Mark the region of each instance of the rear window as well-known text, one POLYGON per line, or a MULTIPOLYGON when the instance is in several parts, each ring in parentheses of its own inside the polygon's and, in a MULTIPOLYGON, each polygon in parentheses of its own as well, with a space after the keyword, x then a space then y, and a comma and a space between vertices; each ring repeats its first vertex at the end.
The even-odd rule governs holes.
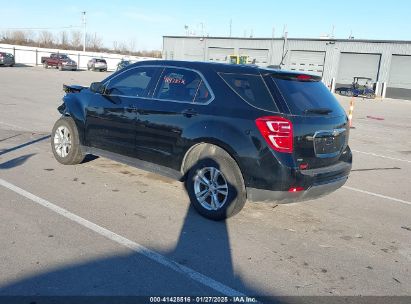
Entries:
POLYGON ((329 115, 336 116, 345 115, 345 112, 337 100, 324 84, 318 80, 313 81, 297 80, 296 78, 278 77, 273 76, 272 79, 276 84, 284 98, 292 114, 299 115, 305 115, 308 113, 315 113, 315 109, 329 109, 329 115))
POLYGON ((234 74, 224 73, 220 73, 220 75, 230 88, 235 92, 244 100, 249 104, 257 108, 269 111, 279 112, 275 104, 268 89, 264 82, 263 78, 259 75, 234 74))
POLYGON ((105 63, 107 62, 103 59, 96 59, 96 62, 105 63))

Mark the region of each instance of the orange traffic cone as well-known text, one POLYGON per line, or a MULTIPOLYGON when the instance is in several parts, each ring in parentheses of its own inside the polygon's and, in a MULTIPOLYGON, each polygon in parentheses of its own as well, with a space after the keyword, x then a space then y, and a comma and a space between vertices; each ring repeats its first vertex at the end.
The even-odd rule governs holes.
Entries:
POLYGON ((349 121, 349 125, 350 129, 355 129, 355 127, 353 127, 352 122, 353 117, 354 103, 354 98, 351 98, 349 112, 348 117, 349 121))

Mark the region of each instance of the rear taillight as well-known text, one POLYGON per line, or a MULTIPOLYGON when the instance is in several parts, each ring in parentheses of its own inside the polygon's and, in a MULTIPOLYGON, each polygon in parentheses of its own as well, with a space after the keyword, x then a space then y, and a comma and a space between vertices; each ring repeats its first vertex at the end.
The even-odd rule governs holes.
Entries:
POLYGON ((292 122, 285 118, 278 116, 267 116, 256 119, 256 125, 270 147, 279 152, 286 153, 293 153, 293 129, 292 122))
POLYGON ((288 191, 289 192, 299 192, 304 191, 304 188, 302 187, 290 187, 288 191))

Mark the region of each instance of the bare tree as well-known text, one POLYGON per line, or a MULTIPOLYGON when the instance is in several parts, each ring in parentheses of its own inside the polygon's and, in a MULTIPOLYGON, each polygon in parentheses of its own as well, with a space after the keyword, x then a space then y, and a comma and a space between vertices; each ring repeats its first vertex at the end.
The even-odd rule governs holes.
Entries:
POLYGON ((68 33, 65 31, 61 31, 60 33, 60 37, 59 41, 61 45, 63 48, 67 48, 69 45, 69 40, 68 33))
POLYGON ((120 53, 124 54, 128 53, 128 51, 127 44, 124 42, 120 42, 119 44, 119 48, 117 49, 121 52, 120 53))
POLYGON ((128 50, 129 49, 130 54, 134 52, 135 52, 136 45, 136 41, 135 39, 131 39, 129 42, 128 46, 129 46, 128 50))
POLYGON ((97 35, 97 33, 95 33, 86 36, 86 46, 91 49, 95 51, 101 49, 103 46, 103 42, 102 38, 97 35))
POLYGON ((53 47, 55 42, 55 40, 52 33, 48 31, 44 30, 39 33, 38 42, 40 46, 47 47, 53 47))
POLYGON ((13 31, 12 34, 11 39, 16 43, 20 44, 26 42, 26 37, 25 32, 20 30, 15 30, 17 31, 13 31))
POLYGON ((113 49, 115 51, 119 50, 118 49, 118 42, 117 41, 113 41, 112 45, 113 44, 112 50, 113 49))
MULTIPOLYGON (((35 32, 31 31, 24 31, 18 30, 14 31, 8 30, 4 30, 0 32, 0 42, 5 43, 41 47, 52 47, 65 49, 72 48, 81 51, 83 42, 82 40, 83 36, 81 31, 72 31, 69 35, 66 31, 62 31, 56 34, 48 31, 35 32)), ((144 50, 140 51, 136 51, 136 40, 134 39, 127 42, 123 41, 113 41, 111 49, 104 47, 102 38, 95 33, 86 36, 86 46, 91 50, 97 52, 118 53, 126 55, 131 55, 161 58, 161 51, 154 50, 150 51, 144 50)))
POLYGON ((79 31, 72 31, 71 33, 71 37, 70 44, 73 48, 78 49, 82 47, 82 33, 79 31))

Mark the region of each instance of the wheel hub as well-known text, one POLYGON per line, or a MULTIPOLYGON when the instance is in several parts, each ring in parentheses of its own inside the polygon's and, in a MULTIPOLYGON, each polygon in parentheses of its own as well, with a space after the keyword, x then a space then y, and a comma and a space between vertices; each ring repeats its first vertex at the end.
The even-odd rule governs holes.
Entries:
POLYGON ((228 194, 228 184, 224 176, 221 171, 216 168, 212 167, 205 167, 197 172, 196 176, 194 178, 194 192, 198 202, 206 209, 215 211, 221 209, 225 204, 227 200, 228 194))
POLYGON ((69 153, 71 149, 72 142, 71 139, 71 135, 68 128, 64 126, 61 126, 56 129, 53 140, 55 150, 57 154, 61 157, 66 157, 69 153))

